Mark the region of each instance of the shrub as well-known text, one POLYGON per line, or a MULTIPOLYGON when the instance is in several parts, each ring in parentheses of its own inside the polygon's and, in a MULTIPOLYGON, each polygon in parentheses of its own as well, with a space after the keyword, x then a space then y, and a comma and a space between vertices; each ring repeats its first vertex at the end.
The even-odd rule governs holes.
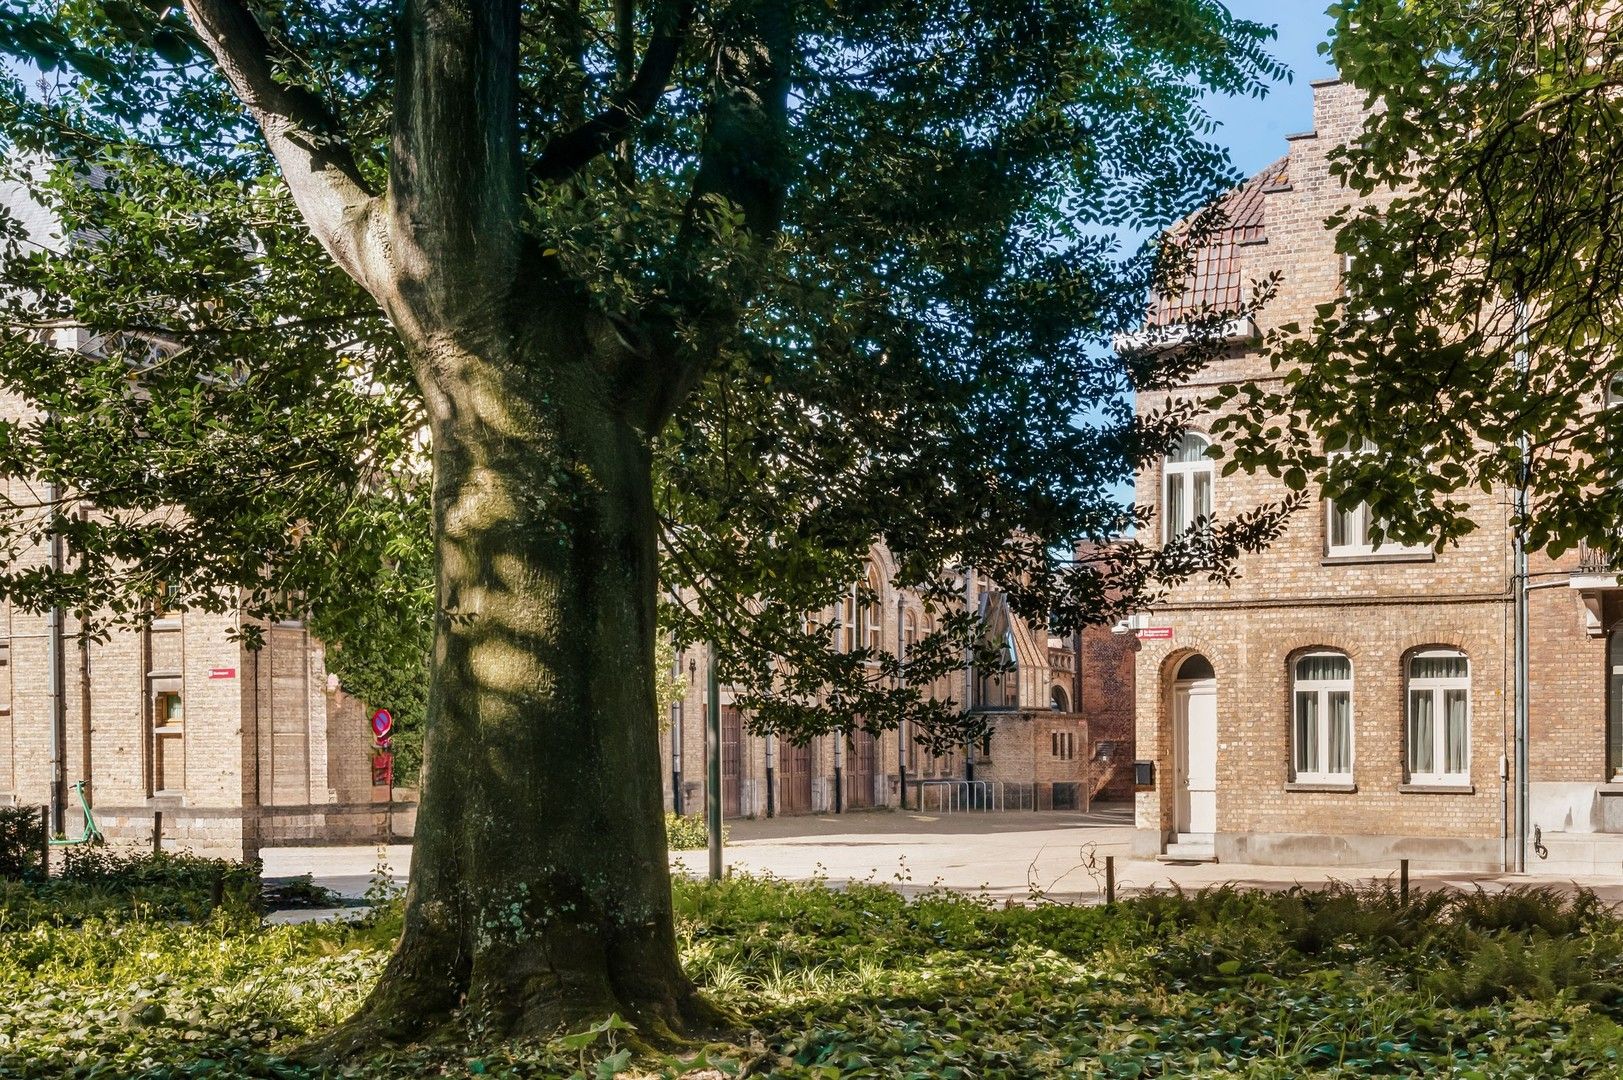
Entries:
POLYGON ((46 868, 42 861, 42 852, 45 847, 44 826, 38 806, 6 806, 0 808, 0 879, 34 880, 43 876, 46 868))
POLYGON ((220 907, 256 917, 261 905, 258 866, 179 853, 122 852, 101 846, 74 846, 65 850, 62 872, 52 879, 0 886, 0 929, 18 929, 38 924, 73 926, 98 918, 136 912, 149 917, 201 920, 220 907))
MULTIPOLYGON (((703 817, 698 815, 680 815, 667 811, 665 818, 668 848, 674 851, 705 849, 708 845, 708 835, 706 823, 703 817)), ((729 834, 725 825, 722 833, 724 842, 729 834)))

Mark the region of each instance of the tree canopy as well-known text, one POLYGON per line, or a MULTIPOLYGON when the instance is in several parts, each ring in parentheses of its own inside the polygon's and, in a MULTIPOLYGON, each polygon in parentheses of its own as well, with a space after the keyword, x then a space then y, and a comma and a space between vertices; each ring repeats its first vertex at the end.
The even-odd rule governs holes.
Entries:
POLYGON ((1528 492, 1527 541, 1556 555, 1582 542, 1615 555, 1623 506, 1623 431, 1606 407, 1617 400, 1613 382, 1623 373, 1623 203, 1618 198, 1623 139, 1623 26, 1604 0, 1514 3, 1497 0, 1352 1, 1335 5, 1336 25, 1328 50, 1342 76, 1366 92, 1369 111, 1362 133, 1332 156, 1332 173, 1346 185, 1348 208, 1329 219, 1348 263, 1344 294, 1322 305, 1311 324, 1283 326, 1271 344, 1283 385, 1231 387, 1221 399, 1234 464, 1327 483, 1329 493, 1361 500, 1400 538, 1446 544, 1475 529, 1466 495, 1473 489, 1528 492))
MULTIPOLYGON (((1163 226, 1234 179, 1200 105, 1204 92, 1258 93, 1283 71, 1263 51, 1269 32, 1208 4, 1071 3, 979 12, 860 3, 803 13, 772 247, 749 248, 740 203, 698 202, 717 51, 741 7, 640 9, 630 43, 616 7, 527 7, 519 107, 528 237, 618 333, 665 334, 714 356, 694 377, 695 396, 657 442, 668 624, 682 641, 717 640, 729 679, 750 688, 759 723, 825 731, 857 717, 918 719, 921 730, 949 729, 955 703, 932 703, 909 690, 960 664, 975 628, 953 608, 954 570, 968 566, 1013 587, 1018 609, 1064 630, 1110 614, 1166 577, 1218 568, 1268 530, 1265 518, 1229 524, 1163 556, 1123 543, 1072 562, 1076 543, 1116 541, 1136 524, 1110 492, 1177 427, 1174 416, 1135 421, 1127 394, 1190 365, 1190 356, 1143 359, 1132 371, 1099 344, 1139 324, 1156 273, 1175 280, 1178 250, 1121 250, 1119 232, 1163 226), (841 653, 802 616, 828 607, 853 580, 876 539, 897 555, 897 583, 924 591, 942 606, 941 632, 901 664, 841 653), (645 93, 635 130, 624 112, 628 93, 645 93), (642 53, 643 68, 626 82, 626 48, 642 53)), ((217 76, 183 11, 172 5, 13 4, 6 43, 47 74, 14 69, 4 106, 11 164, 62 222, 64 250, 12 245, 3 266, 11 327, 86 325, 99 337, 96 353, 69 357, 25 332, 4 339, 4 379, 42 414, 8 427, 6 473, 60 478, 70 513, 85 501, 102 512, 58 525, 77 557, 67 578, 17 571, 3 581, 13 599, 139 618, 155 589, 174 582, 198 606, 309 604, 346 685, 415 717, 431 593, 418 392, 382 312, 317 249, 244 113, 217 76)), ((384 183, 395 91, 388 6, 300 4, 257 7, 278 82, 309 98, 351 151, 357 182, 384 183)), ((12 544, 40 535, 40 507, 18 507, 4 522, 12 544)))

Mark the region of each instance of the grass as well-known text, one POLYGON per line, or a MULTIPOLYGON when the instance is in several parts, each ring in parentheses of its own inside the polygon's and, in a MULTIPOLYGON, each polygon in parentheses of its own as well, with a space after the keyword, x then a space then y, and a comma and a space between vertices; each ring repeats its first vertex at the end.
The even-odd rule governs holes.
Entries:
MULTIPOLYGON (((542 1045, 411 1048, 380 1053, 335 1076, 675 1076, 700 1068, 797 1078, 865 1077, 1440 1076, 1493 1078, 1617 1075, 1623 1071, 1623 923, 1589 896, 1529 888, 1501 895, 1422 895, 1406 906, 1388 889, 1259 894, 1227 889, 1136 898, 1109 910, 1052 905, 1008 909, 942 892, 912 902, 873 884, 841 890, 736 876, 718 885, 679 882, 676 895, 681 950, 690 972, 714 997, 747 1019, 754 1034, 695 1060, 638 1060, 623 1046, 625 1032, 612 1022, 542 1045)), ((366 994, 399 927, 398 904, 386 902, 360 923, 262 927, 250 909, 229 904, 191 922, 160 918, 142 910, 17 921, 0 898, 0 1077, 303 1077, 321 1075, 286 1057, 287 1048, 341 1020, 366 994)))

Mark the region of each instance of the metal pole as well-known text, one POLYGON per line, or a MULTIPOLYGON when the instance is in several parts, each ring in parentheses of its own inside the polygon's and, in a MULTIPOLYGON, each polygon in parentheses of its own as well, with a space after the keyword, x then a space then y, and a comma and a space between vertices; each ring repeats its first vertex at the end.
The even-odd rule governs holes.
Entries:
POLYGON ((1408 905, 1410 888, 1409 879, 1410 862, 1408 858, 1400 859, 1400 901, 1404 907, 1408 905))
POLYGON ((1115 857, 1107 854, 1105 862, 1106 906, 1114 906, 1116 899, 1115 857))
POLYGON ((707 649, 706 782, 707 823, 710 879, 717 882, 721 879, 723 870, 722 851, 722 776, 719 683, 714 642, 710 642, 707 649))

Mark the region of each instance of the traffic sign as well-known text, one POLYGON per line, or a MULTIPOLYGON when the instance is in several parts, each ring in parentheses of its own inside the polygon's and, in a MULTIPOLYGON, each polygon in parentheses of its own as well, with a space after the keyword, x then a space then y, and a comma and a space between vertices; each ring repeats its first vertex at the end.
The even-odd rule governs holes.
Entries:
POLYGON ((391 713, 386 709, 379 709, 371 716, 371 726, 374 733, 375 741, 381 745, 386 743, 392 731, 394 721, 391 713))

